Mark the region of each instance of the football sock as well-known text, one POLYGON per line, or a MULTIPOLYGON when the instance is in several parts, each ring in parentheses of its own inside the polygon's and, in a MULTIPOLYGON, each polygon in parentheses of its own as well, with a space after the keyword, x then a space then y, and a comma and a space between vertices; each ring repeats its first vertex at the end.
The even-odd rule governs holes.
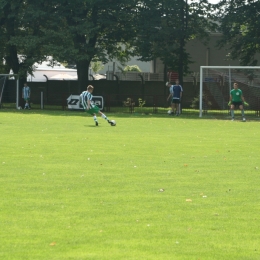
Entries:
POLYGON ((106 120, 108 120, 108 119, 105 114, 102 113, 101 116, 103 118, 106 120))
POLYGON ((95 122, 97 122, 98 121, 96 116, 93 117, 95 122))
POLYGON ((234 110, 231 110, 231 115, 233 119, 234 117, 234 110))
POLYGON ((245 109, 241 110, 242 117, 244 117, 244 110, 245 109))

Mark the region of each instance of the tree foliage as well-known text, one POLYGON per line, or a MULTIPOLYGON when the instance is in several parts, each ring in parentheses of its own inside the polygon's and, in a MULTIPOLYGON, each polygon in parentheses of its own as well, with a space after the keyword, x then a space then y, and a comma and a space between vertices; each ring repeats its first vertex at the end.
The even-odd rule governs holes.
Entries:
POLYGON ((123 71, 126 72, 132 71, 133 72, 142 72, 138 65, 127 65, 124 69, 123 71))
POLYGON ((47 10, 50 9, 50 24, 44 28, 44 33, 49 39, 44 47, 47 52, 50 53, 59 60, 65 60, 76 64, 79 82, 81 91, 85 86, 88 79, 88 69, 91 62, 94 58, 104 63, 111 59, 119 56, 122 59, 130 54, 129 49, 121 47, 126 43, 136 34, 132 27, 133 17, 133 12, 135 5, 134 1, 130 1, 122 0, 118 1, 100 0, 68 0, 66 1, 58 0, 47 2, 47 10), (62 47, 58 44, 62 40, 62 47))
POLYGON ((80 88, 85 88, 88 80, 88 70, 90 63, 94 57, 103 62, 116 57, 120 60, 127 60, 132 50, 122 46, 128 46, 128 42, 134 37, 135 31, 132 25, 136 4, 134 0, 122 0, 118 1, 106 0, 54 0, 50 1, 46 0, 9 0, 0 0, 0 6, 2 9, 0 13, 0 41, 4 47, 0 53, 2 57, 4 57, 9 68, 12 68, 14 72, 26 75, 26 71, 32 71, 34 62, 39 62, 48 56, 52 56, 56 59, 70 63, 76 63, 80 88))
POLYGON ((161 59, 167 68, 179 72, 181 82, 183 75, 189 72, 189 64, 192 62, 189 54, 186 50, 186 45, 188 41, 197 37, 203 38, 207 37, 212 25, 206 18, 210 8, 210 6, 207 1, 203 0, 189 4, 187 0, 155 0, 151 1, 146 1, 139 7, 138 26, 138 37, 136 41, 136 47, 142 58, 140 59, 147 61, 157 58, 161 59))
POLYGON ((243 65, 257 65, 257 60, 254 55, 260 52, 260 2, 255 0, 223 0, 217 7, 221 10, 218 14, 218 18, 220 22, 220 28, 223 36, 219 44, 220 48, 226 45, 229 47, 231 59, 239 59, 242 66, 243 65))
POLYGON ((206 17, 210 5, 204 0, 189 3, 185 0, 151 0, 147 1, 129 0, 45 0, 0 0, 0 42, 3 46, 0 51, 0 55, 6 59, 7 68, 12 68, 15 73, 19 73, 25 77, 27 72, 33 72, 33 63, 42 61, 48 56, 53 56, 55 60, 72 64, 76 64, 79 82, 79 91, 85 88, 88 80, 88 69, 91 61, 99 60, 103 63, 114 58, 123 62, 128 60, 130 55, 139 54, 144 61, 160 58, 164 63, 166 67, 178 71, 181 76, 189 71, 190 56, 185 47, 188 41, 196 37, 205 37, 209 31, 209 23, 206 17))
POLYGON ((31 7, 27 1, 17 0, 0 0, 0 39, 1 45, 0 56, 4 58, 5 62, 5 69, 7 73, 12 69, 15 74, 19 74, 21 79, 26 81, 27 72, 33 72, 33 63, 43 60, 45 57, 42 47, 42 43, 43 35, 40 29, 45 20, 44 13, 38 9, 33 12, 33 17, 28 18, 28 9, 31 7))
POLYGON ((103 66, 102 62, 98 61, 95 61, 91 62, 91 67, 94 73, 96 73, 104 68, 104 64, 103 66))

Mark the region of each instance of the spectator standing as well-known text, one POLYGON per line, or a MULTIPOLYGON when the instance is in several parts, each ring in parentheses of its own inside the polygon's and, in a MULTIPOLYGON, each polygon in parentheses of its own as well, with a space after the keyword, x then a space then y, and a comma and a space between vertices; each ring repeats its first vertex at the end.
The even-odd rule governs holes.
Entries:
POLYGON ((180 115, 180 106, 183 90, 182 86, 180 85, 179 84, 179 80, 177 79, 176 78, 175 85, 170 85, 172 84, 168 83, 169 91, 170 93, 167 99, 167 102, 171 97, 171 102, 172 114, 176 113, 176 116, 180 115))
POLYGON ((31 109, 30 104, 30 98, 31 92, 30 87, 26 84, 28 83, 24 83, 24 86, 22 90, 22 98, 23 98, 25 102, 25 106, 24 109, 31 109))

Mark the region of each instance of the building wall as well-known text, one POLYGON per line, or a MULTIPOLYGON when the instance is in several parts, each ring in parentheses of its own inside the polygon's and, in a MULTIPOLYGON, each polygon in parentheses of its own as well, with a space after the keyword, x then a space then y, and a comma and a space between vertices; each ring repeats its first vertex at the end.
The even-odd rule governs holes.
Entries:
MULTIPOLYGON (((208 44, 204 46, 203 42, 197 39, 191 41, 187 43, 186 50, 191 55, 191 59, 194 63, 190 64, 189 67, 192 72, 200 72, 200 66, 240 66, 239 60, 232 60, 234 61, 228 60, 227 56, 229 52, 227 49, 228 46, 224 47, 220 49, 216 46, 219 39, 220 41, 221 34, 217 33, 211 35, 208 44)), ((157 59, 156 62, 156 72, 163 73, 164 66, 161 60, 157 59)), ((260 62, 260 53, 256 57, 260 62)))
POLYGON ((191 59, 195 62, 192 64, 190 64, 190 70, 194 72, 199 72, 200 68, 200 66, 226 66, 230 65, 234 66, 239 65, 239 61, 238 60, 234 61, 230 61, 227 56, 229 52, 225 47, 220 49, 216 46, 217 42, 220 38, 222 34, 212 34, 210 38, 210 40, 207 45, 204 45, 200 40, 194 39, 196 40, 191 40, 187 45, 187 51, 191 54, 191 59))

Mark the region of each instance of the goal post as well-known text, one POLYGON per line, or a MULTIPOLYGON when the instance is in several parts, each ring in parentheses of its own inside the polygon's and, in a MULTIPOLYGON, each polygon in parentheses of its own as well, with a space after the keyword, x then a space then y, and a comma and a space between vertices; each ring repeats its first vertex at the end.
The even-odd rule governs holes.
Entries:
POLYGON ((9 78, 15 78, 13 79, 17 82, 15 83, 16 89, 16 109, 19 109, 19 78, 18 74, 0 74, 0 108, 2 105, 3 95, 6 82, 9 78))
POLYGON ((260 110, 260 66, 200 66, 200 78, 199 101, 199 117, 203 117, 203 111, 217 110, 221 111, 229 111, 228 103, 231 90, 234 82, 238 83, 240 89, 242 90, 247 102, 251 105, 250 109, 255 110, 260 110))

